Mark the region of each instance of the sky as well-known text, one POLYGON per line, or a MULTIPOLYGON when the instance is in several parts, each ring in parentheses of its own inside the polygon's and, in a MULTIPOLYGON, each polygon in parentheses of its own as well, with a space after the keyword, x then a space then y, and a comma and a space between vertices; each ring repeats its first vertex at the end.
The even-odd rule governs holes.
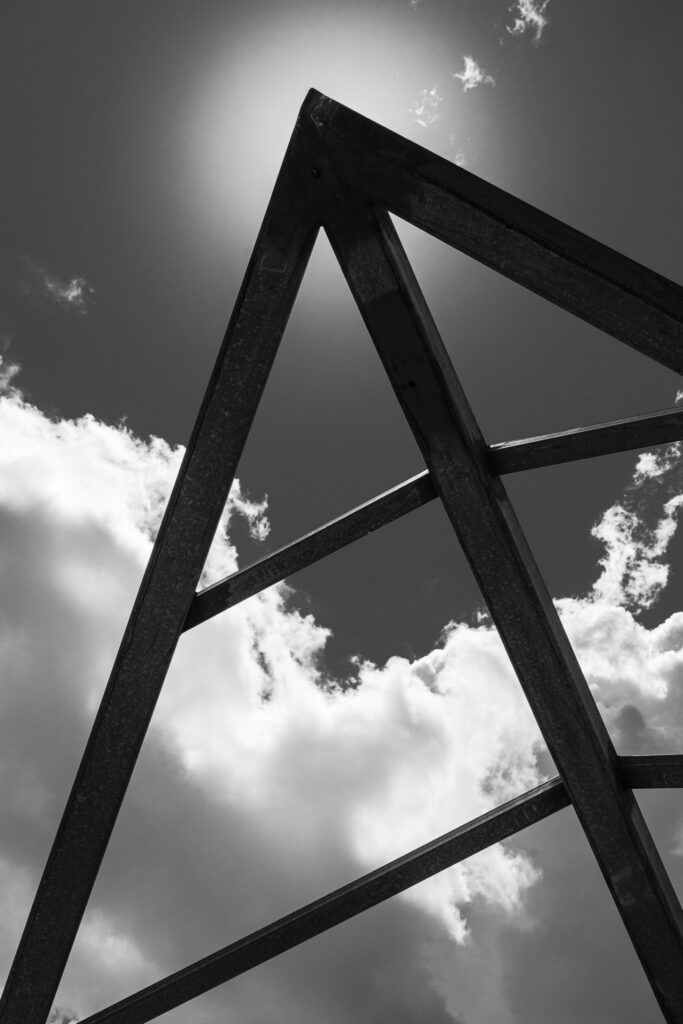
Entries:
MULTIPOLYGON (((683 14, 674 1, 365 0, 231 3, 211 0, 7 0, 0 15, 1 218, 0 263, 0 566, 0 974, 7 971, 32 898, 301 102, 312 86, 678 282, 683 280, 680 105, 683 14)), ((434 503, 183 636, 55 1003, 54 1021, 76 1020, 541 782, 553 768, 443 511, 434 503)), ((599 1024, 659 1020, 659 1012, 571 808, 161 1019, 176 1024, 428 1021, 432 1024, 599 1024)), ((622 754, 683 751, 683 545, 676 529, 683 488, 679 445, 506 477, 505 483, 615 744, 622 754)), ((251 433, 204 579, 214 581, 424 468, 326 239, 319 238, 251 433)), ((487 440, 493 443, 672 407, 681 384, 676 375, 400 221, 397 227, 487 440)), ((683 806, 676 791, 637 795, 675 887, 683 892, 683 806)))

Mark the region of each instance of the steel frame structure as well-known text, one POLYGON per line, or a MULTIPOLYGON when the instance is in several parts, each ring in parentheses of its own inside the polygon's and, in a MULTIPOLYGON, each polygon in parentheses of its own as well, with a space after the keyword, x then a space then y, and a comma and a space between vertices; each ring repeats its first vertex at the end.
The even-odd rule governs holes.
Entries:
POLYGON ((503 474, 676 440, 683 436, 681 409, 487 447, 389 217, 392 212, 679 373, 683 370, 683 288, 311 89, 301 109, 213 372, 0 1002, 0 1024, 45 1024, 180 633, 435 498, 442 500, 558 770, 559 777, 91 1016, 83 1024, 142 1024, 571 804, 574 808, 668 1024, 683 1023, 683 913, 632 792, 634 787, 683 787, 683 755, 618 757, 501 484, 503 474), (252 422, 320 226, 325 230, 423 456, 426 471, 210 588, 195 591, 252 422))

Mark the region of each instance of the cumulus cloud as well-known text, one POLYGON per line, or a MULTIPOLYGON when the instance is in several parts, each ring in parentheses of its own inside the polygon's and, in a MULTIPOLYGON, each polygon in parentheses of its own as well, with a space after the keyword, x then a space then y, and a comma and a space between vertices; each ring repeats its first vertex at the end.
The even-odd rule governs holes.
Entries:
MULTIPOLYGON (((441 648, 416 662, 393 657, 385 666, 358 665, 358 686, 344 691, 324 677, 321 662, 328 630, 288 607, 285 587, 278 587, 183 636, 60 992, 59 1004, 83 1015, 448 829, 539 780, 538 732, 517 691, 503 648, 490 631, 450 626, 441 648), (500 709, 495 729, 480 699, 483 686, 500 709)), ((94 420, 53 421, 28 404, 11 386, 0 402, 0 559, 3 575, 0 621, 1 678, 0 765, 5 783, 2 794, 5 957, 15 942, 102 690, 182 452, 157 438, 144 443, 126 431, 94 420)), ((438 877, 314 946, 231 986, 210 1005, 233 1009, 244 1022, 267 1019, 284 999, 296 1021, 396 1018, 407 1022, 421 1013, 441 1022, 452 1021, 425 965, 422 946, 436 934, 461 944, 467 936, 467 906, 474 897, 514 914, 537 874, 529 858, 499 847, 438 877)), ((264 503, 247 499, 236 485, 205 569, 205 583, 235 570, 238 556, 228 536, 233 516, 246 517, 257 536, 264 534, 264 503)))
MULTIPOLYGON (((60 990, 61 1016, 84 1015, 250 931, 540 782, 548 769, 543 744, 501 643, 487 618, 448 625, 437 648, 420 659, 391 658, 382 666, 359 660, 353 688, 342 688, 324 674, 325 626, 289 607, 287 587, 278 586, 189 632, 181 640, 60 990)), ((26 402, 10 381, 0 402, 0 557, 3 585, 0 601, 0 806, 1 948, 7 966, 43 864, 182 453, 159 439, 143 440, 89 416, 77 421, 51 420, 26 402)), ((527 908, 544 885, 537 851, 509 842, 445 872, 392 901, 168 1016, 168 1020, 196 1024, 229 1015, 241 1024, 378 1021, 493 1024, 496 998, 505 1017, 510 937, 536 934, 527 908), (490 923, 500 974, 462 972, 482 941, 482 916, 490 923), (434 965, 436 947, 450 950, 451 975, 463 983, 455 1003, 434 965)), ((680 748, 683 669, 683 612, 650 629, 637 619, 651 592, 629 585, 622 548, 636 537, 636 530, 606 545, 600 576, 592 592, 557 604, 594 694, 621 750, 632 752, 680 748)), ((229 533, 235 517, 245 518, 257 538, 267 531, 265 502, 251 499, 235 485, 204 571, 207 584, 236 569, 239 559, 229 533)), ((661 506, 675 497, 677 464, 673 451, 652 459, 641 457, 628 507, 635 517, 654 486, 661 506)))
POLYGON ((436 121, 440 116, 437 112, 437 108, 443 99, 438 90, 436 85, 431 89, 421 89, 417 99, 409 111, 414 115, 414 119, 421 127, 427 127, 436 121))
POLYGON ((460 72, 453 73, 452 77, 460 80, 463 86, 463 91, 467 92, 482 84, 495 85, 495 81, 493 77, 481 68, 475 60, 470 56, 464 56, 464 69, 460 72))
POLYGON ((513 26, 508 26, 508 32, 513 35, 522 35, 528 31, 533 33, 534 42, 538 43, 548 22, 545 13, 550 0, 516 0, 509 9, 514 16, 513 26))

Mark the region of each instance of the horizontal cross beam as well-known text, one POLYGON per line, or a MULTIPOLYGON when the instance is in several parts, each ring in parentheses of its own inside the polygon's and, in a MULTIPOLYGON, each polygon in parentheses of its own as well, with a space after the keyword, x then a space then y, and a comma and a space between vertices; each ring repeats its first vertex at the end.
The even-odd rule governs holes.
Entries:
MULTIPOLYGON (((544 819, 569 805, 569 797, 560 778, 556 777, 523 795, 321 898, 230 945, 83 1020, 80 1024, 141 1024, 241 974, 383 901, 544 819)), ((661 755, 654 757, 622 757, 618 763, 626 785, 650 788, 657 786, 683 786, 683 755, 661 755)))
POLYGON ((683 754, 661 754, 653 755, 623 756, 619 760, 619 767, 624 784, 631 788, 649 789, 656 788, 683 788, 683 754))
POLYGON ((564 785, 558 777, 387 864, 144 989, 82 1020, 80 1024, 142 1024, 316 936, 486 848, 567 806, 569 801, 564 785))
MULTIPOLYGON (((198 592, 191 605, 184 626, 187 630, 300 571, 325 557, 435 499, 437 491, 428 471, 423 472, 335 519, 253 564, 198 592)), ((488 455, 491 467, 497 474, 507 474, 671 442, 683 437, 683 409, 671 409, 666 411, 489 446, 488 455)))

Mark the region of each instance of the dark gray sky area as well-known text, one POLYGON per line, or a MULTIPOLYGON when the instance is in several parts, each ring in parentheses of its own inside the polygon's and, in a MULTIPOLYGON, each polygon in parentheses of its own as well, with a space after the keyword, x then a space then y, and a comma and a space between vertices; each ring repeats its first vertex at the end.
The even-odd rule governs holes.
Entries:
MULTIPOLYGON (((178 461, 169 447, 186 443, 301 101, 312 86, 679 283, 683 280, 682 12, 673 0, 477 0, 229 2, 215 0, 6 0, 0 15, 0 211, 0 351, 4 367, 19 366, 1 401, 5 453, 0 460, 0 563, 6 583, 0 606, 5 796, 0 812, 0 972, 6 972, 178 461)), ((435 503, 289 580, 291 587, 228 613, 183 641, 56 1005, 67 1019, 84 1015, 542 780, 549 764, 444 512, 435 503), (340 678, 360 683, 349 695, 326 692, 340 678)), ((162 1019, 197 1024, 227 1018, 240 1024, 383 1021, 459 1024, 655 1022, 659 1012, 571 810, 506 845, 162 1019)), ((683 749, 683 548, 675 530, 683 483, 678 445, 646 456, 630 453, 506 478, 507 487, 617 747, 630 753, 683 749)), ((325 237, 319 239, 240 466, 240 488, 209 570, 215 579, 422 470, 423 464, 325 237)), ((486 438, 491 444, 671 407, 681 384, 676 375, 431 238, 398 221, 398 229, 486 438)), ((683 815, 678 795, 652 794, 642 804, 678 891, 683 887, 683 815)))

